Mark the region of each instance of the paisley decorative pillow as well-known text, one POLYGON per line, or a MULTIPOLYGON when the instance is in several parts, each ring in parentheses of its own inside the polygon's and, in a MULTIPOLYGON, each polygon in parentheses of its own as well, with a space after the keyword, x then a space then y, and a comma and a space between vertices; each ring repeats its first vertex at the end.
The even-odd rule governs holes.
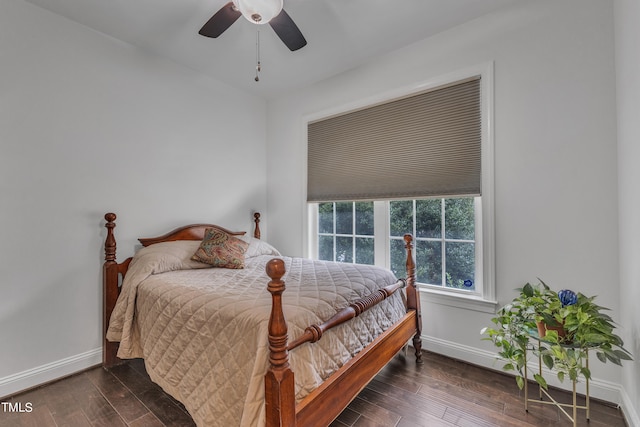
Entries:
POLYGON ((205 232, 203 240, 191 259, 209 264, 215 267, 224 268, 239 269, 244 268, 244 255, 249 245, 247 242, 214 228, 207 228, 205 232))

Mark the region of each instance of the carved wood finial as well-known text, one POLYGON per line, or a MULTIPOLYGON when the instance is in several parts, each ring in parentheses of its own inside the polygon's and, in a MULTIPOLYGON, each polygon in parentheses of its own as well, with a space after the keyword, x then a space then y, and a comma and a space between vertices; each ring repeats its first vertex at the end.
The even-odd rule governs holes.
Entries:
MULTIPOLYGON (((284 261, 278 258, 274 258, 267 263, 266 268, 266 272, 269 277, 274 281, 279 281, 284 276, 285 272, 285 268, 284 261)), ((269 285, 273 284, 270 281, 269 285)))
POLYGON ((116 243, 114 235, 113 230, 116 226, 115 221, 117 217, 115 213, 106 213, 104 217, 106 221, 105 227, 107 228, 107 236, 105 242, 105 261, 110 262, 115 262, 116 258, 116 243))
POLYGON ((261 237, 261 233, 259 225, 260 221, 260 216, 262 215, 258 212, 255 212, 254 215, 254 221, 255 225, 254 232, 254 238, 260 239, 261 237))
POLYGON ((285 273, 285 265, 283 260, 275 258, 269 261, 266 266, 266 273, 272 279, 268 284, 268 290, 272 296, 272 308, 269 323, 269 335, 270 361, 274 369, 285 368, 288 366, 287 337, 288 330, 283 311, 282 304, 282 294, 285 289, 285 282, 281 280, 285 273))

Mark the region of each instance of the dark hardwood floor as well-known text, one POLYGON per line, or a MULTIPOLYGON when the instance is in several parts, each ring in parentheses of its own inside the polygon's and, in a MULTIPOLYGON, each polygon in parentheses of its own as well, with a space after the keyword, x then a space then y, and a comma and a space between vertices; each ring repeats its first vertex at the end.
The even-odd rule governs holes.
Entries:
MULTIPOLYGON (((397 356, 357 397, 332 425, 332 427, 355 426, 362 427, 469 426, 571 426, 570 421, 557 409, 549 405, 535 405, 528 413, 524 411, 523 398, 512 377, 425 351, 423 365, 416 365, 412 357, 397 356)), ((108 372, 99 367, 3 400, 0 410, 0 427, 95 426, 194 426, 193 422, 182 405, 166 394, 148 378, 141 361, 135 359, 108 372), (14 412, 20 409, 31 412, 14 412)), ((620 411, 611 405, 592 400, 591 419, 588 424, 583 410, 578 413, 578 426, 603 427, 626 426, 620 411)), ((556 390, 552 393, 558 400, 570 402, 570 394, 556 390)))

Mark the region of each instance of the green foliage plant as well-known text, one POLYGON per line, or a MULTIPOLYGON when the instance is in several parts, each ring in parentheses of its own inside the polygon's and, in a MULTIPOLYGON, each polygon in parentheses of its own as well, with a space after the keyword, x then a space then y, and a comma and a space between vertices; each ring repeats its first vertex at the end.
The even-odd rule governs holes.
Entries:
MULTIPOLYGON (((607 308, 597 305, 594 301, 595 297, 587 297, 580 293, 574 294, 570 291, 560 291, 573 294, 569 304, 541 280, 535 285, 528 284, 518 289, 519 293, 512 301, 501 308, 492 319, 494 327, 486 327, 481 330, 484 339, 492 341, 498 349, 498 357, 504 361, 503 370, 515 372, 516 382, 521 390, 524 386, 524 373, 527 351, 535 350, 541 357, 546 367, 554 371, 561 382, 566 378, 576 382, 580 376, 590 380, 591 376, 587 361, 587 351, 595 352, 597 359, 604 363, 608 361, 621 366, 623 360, 632 360, 631 354, 624 348, 622 339, 614 333, 615 323, 607 313, 607 308), (546 324, 546 334, 542 337, 538 336, 537 327, 538 323, 546 324), (530 343, 537 338, 541 344, 535 347, 530 343), (559 333, 554 327, 559 327, 564 333, 559 333)), ((546 380, 536 372, 534 378, 538 384, 547 389, 546 380)))

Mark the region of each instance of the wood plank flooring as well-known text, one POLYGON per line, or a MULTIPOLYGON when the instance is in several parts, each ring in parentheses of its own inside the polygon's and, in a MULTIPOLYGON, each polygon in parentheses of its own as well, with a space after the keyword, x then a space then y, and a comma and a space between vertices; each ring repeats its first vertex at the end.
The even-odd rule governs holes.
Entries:
MULTIPOLYGON (((572 426, 571 422, 557 409, 549 405, 535 405, 528 413, 524 411, 523 398, 512 377, 428 352, 424 352, 424 365, 416 365, 412 357, 396 356, 341 414, 331 427, 412 427, 416 426, 437 427, 451 426, 472 427, 572 426)), ((113 426, 132 427, 195 426, 184 407, 149 380, 141 361, 135 360, 107 371, 99 367, 3 400, 0 410, 0 427, 16 427, 25 426, 44 427, 113 426), (20 409, 26 411, 30 406, 31 412, 14 412, 20 409)), ((591 419, 588 424, 583 411, 578 411, 578 425, 594 427, 626 426, 621 411, 611 405, 592 400, 591 419)), ((569 402, 570 394, 556 390, 552 393, 559 400, 569 402)))

